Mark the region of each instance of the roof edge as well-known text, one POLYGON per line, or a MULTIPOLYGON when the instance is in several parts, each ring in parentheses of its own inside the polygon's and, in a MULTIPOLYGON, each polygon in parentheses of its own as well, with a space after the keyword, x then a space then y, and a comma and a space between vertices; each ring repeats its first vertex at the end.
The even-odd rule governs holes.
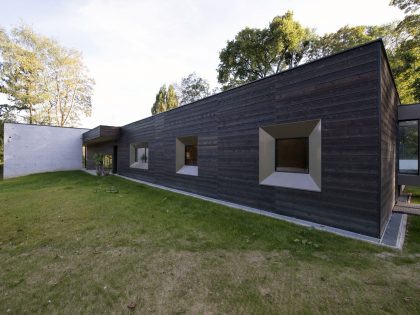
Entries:
POLYGON ((91 129, 87 128, 78 127, 60 126, 47 125, 35 124, 23 123, 13 122, 5 122, 4 125, 8 124, 15 125, 25 125, 29 126, 46 127, 62 128, 71 129, 89 130, 91 129))
POLYGON ((399 104, 401 104, 401 99, 398 90, 395 80, 390 63, 389 62, 388 54, 387 53, 381 37, 380 40, 379 38, 381 44, 382 56, 384 56, 384 58, 386 62, 389 73, 390 72, 393 84, 398 97, 399 104))
MULTIPOLYGON (((382 38, 379 38, 344 50, 313 60, 307 62, 296 66, 292 68, 283 70, 283 71, 269 75, 265 77, 249 82, 243 84, 229 89, 224 91, 221 91, 217 93, 203 98, 193 102, 170 109, 164 112, 149 116, 138 120, 123 126, 127 126, 133 123, 152 117, 158 116, 165 113, 177 110, 186 106, 192 105, 211 98, 215 98, 220 97, 221 94, 227 93, 237 89, 239 89, 258 82, 269 79, 271 78, 296 69, 304 67, 308 65, 322 61, 326 59, 334 57, 338 55, 344 54, 350 51, 358 49, 367 46, 375 44, 380 43, 386 58, 385 58, 388 64, 389 69, 391 70, 388 59, 383 42, 382 38)), ((396 86, 393 75, 392 77, 396 89, 396 86)))

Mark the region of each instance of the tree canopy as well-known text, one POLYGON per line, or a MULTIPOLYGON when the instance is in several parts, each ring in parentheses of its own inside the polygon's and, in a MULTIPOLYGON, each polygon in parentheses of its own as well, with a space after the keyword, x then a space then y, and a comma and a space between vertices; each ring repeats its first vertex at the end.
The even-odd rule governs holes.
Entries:
POLYGON ((89 77, 80 52, 63 47, 56 41, 36 33, 29 26, 21 25, 12 29, 10 34, 0 28, 0 53, 1 57, 0 72, 0 92, 6 94, 11 104, 2 104, 0 115, 3 120, 6 113, 22 117, 26 122, 62 126, 72 126, 77 124, 81 114, 89 116, 91 112, 91 97, 93 92, 94 80, 89 77))
POLYGON ((328 33, 315 39, 308 55, 308 59, 313 60, 336 53, 379 38, 383 38, 387 47, 388 40, 390 45, 394 38, 393 33, 396 25, 390 24, 389 25, 375 26, 367 26, 361 25, 352 27, 347 25, 342 27, 337 31, 332 33, 328 33))
POLYGON ((391 54, 390 61, 402 103, 415 103, 420 102, 420 19, 420 15, 417 13, 420 7, 420 0, 393 0, 390 4, 396 6, 403 10, 406 14, 405 18, 397 25, 395 32, 399 38, 399 43, 391 54))
POLYGON ((293 13, 289 11, 285 14, 274 18, 267 28, 260 29, 254 28, 246 28, 240 31, 236 36, 234 40, 228 41, 226 47, 222 49, 219 55, 220 61, 218 68, 218 81, 222 84, 222 88, 226 89, 240 85, 266 76, 297 65, 306 55, 315 36, 313 31, 304 27, 298 22, 294 20, 293 13))
POLYGON ((398 7, 399 9, 404 10, 405 13, 414 13, 418 10, 420 5, 420 1, 418 0, 392 0, 390 3, 390 5, 398 7))
POLYGON ((177 86, 177 90, 179 97, 180 101, 180 105, 184 105, 198 100, 211 95, 210 88, 208 81, 196 75, 196 73, 192 73, 186 77, 181 79, 181 83, 177 86))
POLYGON ((297 65, 301 62, 320 58, 379 38, 383 39, 402 103, 414 103, 420 101, 420 46, 419 31, 420 19, 417 13, 420 5, 420 0, 392 0, 390 4, 398 7, 406 13, 404 21, 375 26, 343 26, 338 31, 319 36, 293 19, 293 13, 289 11, 284 15, 275 17, 266 29, 246 28, 238 33, 234 40, 228 41, 226 47, 222 49, 219 55, 218 80, 224 90, 259 79, 297 65))
POLYGON ((179 102, 174 88, 173 85, 169 85, 168 90, 166 89, 166 85, 164 85, 158 90, 160 91, 156 94, 156 98, 154 103, 151 109, 152 114, 155 115, 177 107, 178 107, 179 102))
POLYGON ((178 98, 173 85, 169 85, 167 94, 166 99, 166 103, 167 105, 166 110, 169 110, 178 107, 179 103, 178 98))
POLYGON ((395 5, 409 13, 400 23, 393 23, 377 26, 345 26, 341 28, 336 32, 327 34, 315 40, 308 55, 310 59, 315 59, 335 53, 373 40, 378 38, 382 38, 388 55, 391 67, 402 103, 414 103, 420 101, 420 47, 419 28, 420 22, 419 15, 416 13, 419 7, 419 0, 395 0, 390 3, 395 5))

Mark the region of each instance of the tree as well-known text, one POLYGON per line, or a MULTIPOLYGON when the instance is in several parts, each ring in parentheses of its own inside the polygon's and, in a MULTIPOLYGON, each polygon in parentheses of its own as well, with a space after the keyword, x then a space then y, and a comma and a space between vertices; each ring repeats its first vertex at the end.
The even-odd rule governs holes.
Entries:
POLYGON ((181 83, 177 88, 180 101, 180 105, 184 105, 198 100, 211 95, 210 88, 208 81, 196 75, 196 73, 192 73, 186 77, 181 79, 181 83))
MULTIPOLYGON (((8 111, 4 111, 1 109, 6 107, 3 107, 7 105, 8 104, 4 104, 0 105, 0 168, 4 161, 4 124, 8 122, 15 122, 16 120, 15 114, 14 114, 12 110, 8 111)), ((0 175, 0 180, 1 178, 1 174, 0 175)), ((0 172, 1 173, 1 169, 0 172)))
POLYGON ((390 5, 395 6, 402 10, 407 14, 408 13, 414 13, 419 9, 420 5, 420 1, 418 0, 392 0, 390 3, 390 5))
POLYGON ((39 117, 39 119, 49 124, 53 124, 61 126, 76 124, 80 118, 80 113, 90 117, 92 107, 91 102, 91 98, 93 91, 94 80, 87 75, 87 70, 83 63, 81 53, 75 50, 65 48, 57 46, 52 46, 50 52, 52 57, 48 64, 49 68, 51 72, 50 93, 48 104, 45 104, 41 113, 44 115, 39 117))
POLYGON ((0 30, 0 49, 2 60, 0 67, 0 92, 8 95, 8 99, 13 105, 6 104, 2 105, 3 112, 18 111, 27 111, 28 115, 27 119, 29 123, 33 124, 36 107, 47 100, 47 96, 45 92, 46 86, 42 78, 42 73, 46 71, 41 61, 38 53, 40 50, 39 43, 34 43, 28 35, 25 29, 12 29, 12 38, 7 35, 3 30, 0 30))
POLYGON ((166 111, 166 93, 167 95, 166 89, 166 85, 163 85, 159 90, 159 91, 156 96, 156 98, 151 110, 152 114, 155 115, 162 112, 166 111))
POLYGON ((165 84, 159 90, 159 92, 157 93, 155 101, 151 109, 152 114, 155 115, 177 107, 178 107, 178 99, 174 89, 173 85, 169 85, 168 91, 165 84))
POLYGON ((402 102, 407 104, 420 102, 420 31, 419 27, 420 23, 420 15, 416 13, 420 9, 420 4, 419 0, 391 0, 391 5, 397 6, 407 14, 403 20, 398 25, 396 29, 397 34, 401 39, 399 44, 394 51, 390 59, 390 63, 394 74, 396 83, 398 87, 400 97, 402 102))
POLYGON ((79 115, 82 113, 88 116, 91 114, 91 98, 93 90, 94 80, 89 77, 80 52, 62 47, 55 41, 36 33, 29 27, 22 25, 11 30, 10 35, 0 29, 0 52, 2 61, 0 68, 0 92, 6 94, 11 104, 6 111, 13 110, 20 115, 23 113, 23 117, 27 122, 62 126, 75 125, 79 120, 79 115))
POLYGON ((341 28, 336 32, 327 34, 317 39, 312 46, 308 55, 308 59, 312 60, 332 54, 379 38, 383 39, 392 70, 402 103, 414 103, 419 101, 420 97, 420 54, 419 31, 418 26, 420 22, 417 15, 407 16, 401 23, 392 23, 379 26, 345 26, 341 28))
POLYGON ((259 29, 253 28, 246 28, 240 31, 232 41, 228 41, 226 47, 222 49, 219 55, 220 61, 218 68, 218 80, 222 85, 222 89, 226 89, 249 82, 297 65, 304 59, 306 53, 315 37, 313 31, 303 27, 293 19, 293 13, 289 11, 282 16, 278 16, 273 19, 268 28, 259 29))
POLYGON ((0 176, 2 176, 1 168, 4 163, 4 122, 2 121, 0 121, 0 176))
POLYGON ((167 108, 166 110, 169 110, 178 107, 179 104, 177 96, 173 85, 171 84, 168 89, 166 100, 167 108))
POLYGON ((393 24, 387 24, 389 25, 377 26, 365 26, 363 25, 351 27, 347 25, 341 28, 336 32, 326 34, 314 41, 307 58, 310 60, 316 59, 336 53, 379 38, 384 38, 387 46, 392 44, 395 39, 394 33, 395 25, 393 24))

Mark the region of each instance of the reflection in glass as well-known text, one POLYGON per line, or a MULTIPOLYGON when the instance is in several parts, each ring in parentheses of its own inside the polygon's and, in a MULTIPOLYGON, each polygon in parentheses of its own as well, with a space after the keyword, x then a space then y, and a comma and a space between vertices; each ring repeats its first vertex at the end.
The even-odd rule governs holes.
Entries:
POLYGON ((409 174, 418 174, 418 156, 419 150, 418 143, 419 145, 418 132, 418 120, 413 120, 411 121, 405 121, 399 122, 399 172, 409 174))
POLYGON ((132 144, 131 146, 132 154, 132 158, 131 162, 130 167, 135 168, 148 169, 149 155, 148 143, 139 143, 137 144, 132 144))
POLYGON ((185 165, 196 166, 197 166, 197 145, 185 145, 185 165))

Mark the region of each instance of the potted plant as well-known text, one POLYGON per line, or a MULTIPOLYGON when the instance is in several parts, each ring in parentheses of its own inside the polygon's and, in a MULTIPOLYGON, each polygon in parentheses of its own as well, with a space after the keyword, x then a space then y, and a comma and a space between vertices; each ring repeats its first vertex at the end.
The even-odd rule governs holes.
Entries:
POLYGON ((96 168, 96 172, 98 176, 102 176, 103 174, 104 166, 103 168, 103 163, 104 155, 101 153, 95 153, 94 155, 94 159, 96 168))
POLYGON ((111 170, 111 168, 107 166, 103 168, 103 174, 104 176, 108 176, 110 174, 111 170))
POLYGON ((106 176, 110 174, 112 167, 112 163, 108 160, 110 159, 106 159, 106 160, 103 167, 103 174, 106 176))
POLYGON ((143 163, 147 163, 147 156, 144 152, 141 157, 141 159, 143 163))

